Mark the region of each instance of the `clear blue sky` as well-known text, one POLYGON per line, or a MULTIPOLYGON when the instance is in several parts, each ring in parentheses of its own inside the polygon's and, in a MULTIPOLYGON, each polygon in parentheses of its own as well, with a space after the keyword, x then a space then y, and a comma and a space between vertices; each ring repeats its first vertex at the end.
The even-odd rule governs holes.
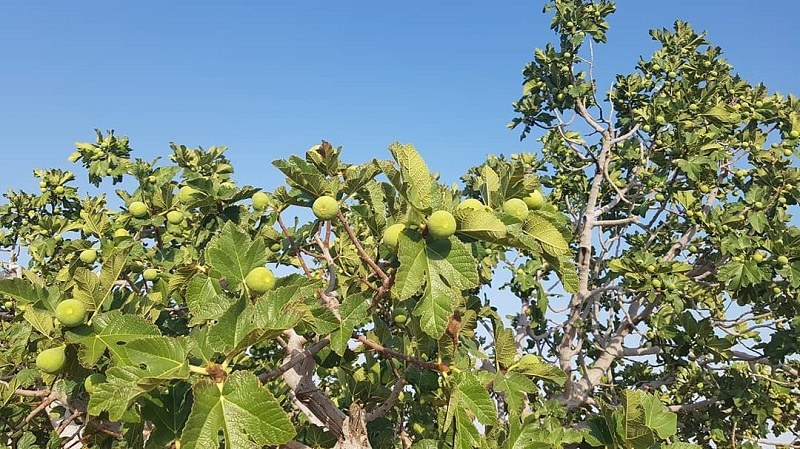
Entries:
MULTIPOLYGON (((136 155, 147 159, 166 154, 170 140, 192 146, 228 145, 239 182, 274 188, 281 174, 268 163, 291 152, 300 153, 323 138, 345 147, 345 159, 360 162, 373 157, 388 157, 386 146, 394 140, 415 143, 434 171, 442 171, 443 180, 455 181, 467 167, 479 163, 487 153, 509 153, 535 148, 535 141, 519 143, 518 133, 504 128, 513 115, 510 104, 520 95, 521 69, 536 48, 551 40, 549 17, 541 14, 542 1, 267 2, 237 1, 36 2, 5 0, 0 5, 0 178, 0 192, 13 186, 37 191, 30 171, 37 167, 70 167, 66 159, 75 141, 92 139, 95 126, 130 136, 136 155)), ((600 77, 609 80, 612 73, 630 70, 639 56, 655 49, 646 31, 652 27, 669 27, 676 18, 686 19, 698 29, 708 29, 712 41, 723 47, 736 69, 748 79, 764 81, 772 90, 798 93, 800 2, 792 0, 682 0, 660 1, 621 0, 611 22, 610 45, 597 52, 600 77)))

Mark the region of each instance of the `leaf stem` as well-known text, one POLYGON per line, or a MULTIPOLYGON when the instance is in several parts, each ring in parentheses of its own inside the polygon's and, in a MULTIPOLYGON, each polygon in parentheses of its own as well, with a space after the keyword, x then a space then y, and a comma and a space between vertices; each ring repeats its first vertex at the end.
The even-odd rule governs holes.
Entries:
POLYGON ((198 374, 206 376, 209 375, 209 374, 206 368, 193 365, 189 364, 189 371, 198 374))

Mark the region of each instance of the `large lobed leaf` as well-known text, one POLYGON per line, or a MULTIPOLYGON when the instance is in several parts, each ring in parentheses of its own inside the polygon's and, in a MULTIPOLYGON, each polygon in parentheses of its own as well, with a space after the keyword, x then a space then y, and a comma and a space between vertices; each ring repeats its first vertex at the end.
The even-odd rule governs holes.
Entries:
POLYGON ((458 223, 458 233, 481 240, 492 242, 496 242, 506 236, 506 225, 490 211, 485 209, 469 208, 463 208, 453 213, 458 223))
POLYGON ((217 320, 235 301, 223 293, 219 281, 211 278, 201 273, 191 278, 186 288, 185 298, 186 304, 191 314, 189 325, 192 326, 203 323, 209 320, 217 320))
POLYGON ((550 381, 559 385, 564 385, 567 379, 567 374, 555 365, 542 361, 539 357, 533 354, 525 354, 515 363, 510 367, 510 371, 516 372, 537 378, 550 381))
POLYGON ((294 284, 288 286, 280 287, 265 294, 252 304, 247 299, 241 299, 229 307, 209 332, 208 339, 211 345, 216 351, 227 355, 239 353, 247 347, 266 338, 273 338, 279 335, 285 330, 293 327, 305 317, 307 309, 302 300, 302 296, 306 290, 302 285, 294 284))
POLYGON ((127 258, 127 253, 117 251, 106 257, 103 262, 99 276, 91 271, 81 268, 76 269, 73 278, 75 285, 73 292, 73 297, 83 302, 88 310, 100 310, 103 306, 111 297, 116 283, 126 264, 127 258))
POLYGON ((334 185, 330 180, 326 180, 320 171, 311 163, 303 159, 296 156, 292 156, 287 160, 277 160, 271 163, 286 175, 288 184, 301 190, 314 197, 330 194, 334 193, 334 185))
POLYGON ((339 309, 341 320, 338 327, 331 335, 331 347, 339 356, 343 355, 351 338, 354 328, 362 324, 367 319, 368 296, 364 294, 357 294, 350 296, 344 300, 339 309))
POLYGON ((172 379, 186 379, 189 375, 187 346, 185 340, 157 336, 138 339, 123 345, 119 356, 121 362, 106 371, 107 381, 100 384, 90 398, 88 410, 91 415, 97 415, 106 410, 111 420, 119 420, 137 397, 172 379))
POLYGON ((47 290, 36 286, 26 279, 16 278, 0 279, 0 293, 8 296, 17 302, 17 306, 31 304, 44 300, 47 296, 47 290))
POLYGON ((80 344, 79 358, 82 364, 89 366, 95 365, 107 349, 114 362, 119 362, 122 358, 124 346, 130 342, 142 338, 160 335, 158 328, 143 318, 135 315, 123 315, 121 311, 115 310, 105 314, 98 315, 94 318, 91 326, 84 326, 73 329, 66 334, 67 341, 80 344))
POLYGON ((427 241, 417 232, 409 230, 400 235, 398 256, 400 263, 393 291, 401 299, 407 299, 421 292, 422 297, 413 313, 420 317, 421 330, 437 340, 443 334, 448 321, 453 312, 457 300, 461 295, 461 291, 478 286, 477 267, 468 247, 455 237, 445 240, 433 240, 427 241))
POLYGON ((239 371, 232 374, 220 385, 209 379, 202 379, 193 386, 194 404, 181 439, 183 449, 218 449, 220 445, 218 434, 222 431, 226 449, 259 449, 265 446, 276 446, 287 442, 295 436, 295 430, 288 416, 277 401, 268 390, 260 387, 258 379, 252 373, 239 371))
POLYGON ((619 447, 629 447, 635 449, 647 449, 677 433, 677 415, 671 411, 654 396, 641 391, 625 390, 622 396, 621 404, 616 407, 602 406, 602 415, 592 418, 589 422, 590 432, 587 436, 587 441, 594 445, 610 445, 615 444, 619 447))
POLYGON ((234 287, 242 283, 249 272, 254 268, 263 266, 267 258, 266 246, 262 238, 251 239, 249 235, 232 222, 227 222, 223 227, 220 233, 212 241, 206 251, 206 259, 213 269, 226 279, 230 286, 234 287))

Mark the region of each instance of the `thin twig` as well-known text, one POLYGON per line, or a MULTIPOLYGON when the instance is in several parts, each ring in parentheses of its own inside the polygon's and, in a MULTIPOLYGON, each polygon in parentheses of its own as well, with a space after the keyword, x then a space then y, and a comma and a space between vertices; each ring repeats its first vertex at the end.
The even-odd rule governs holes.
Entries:
POLYGON ((391 358, 396 358, 411 363, 428 370, 440 372, 450 372, 450 367, 442 363, 433 363, 420 360, 389 348, 383 346, 366 338, 364 335, 354 335, 353 338, 354 338, 368 347, 383 354, 385 356, 391 358))
POLYGON ((356 248, 360 257, 369 267, 385 284, 389 282, 389 277, 374 261, 366 252, 350 227, 346 219, 340 210, 337 214, 338 218, 349 238, 356 248))
POLYGON ((305 262, 301 252, 294 239, 289 232, 281 217, 280 213, 276 213, 277 221, 282 230, 283 234, 288 240, 295 253, 304 272, 307 277, 311 278, 312 274, 305 262))

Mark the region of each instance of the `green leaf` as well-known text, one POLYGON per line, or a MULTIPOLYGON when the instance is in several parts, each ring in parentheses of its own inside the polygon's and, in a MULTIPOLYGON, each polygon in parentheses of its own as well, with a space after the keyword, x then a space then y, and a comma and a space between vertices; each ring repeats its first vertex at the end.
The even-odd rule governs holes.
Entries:
POLYGON ((267 258, 266 246, 262 238, 251 239, 250 236, 232 222, 226 222, 219 235, 214 238, 207 248, 206 255, 207 260, 214 270, 222 275, 233 289, 241 283, 253 268, 263 266, 267 258))
POLYGON ((518 372, 529 376, 550 381, 559 385, 564 385, 567 379, 567 374, 555 365, 544 362, 537 356, 533 354, 526 354, 519 359, 516 363, 509 368, 510 371, 518 372))
POLYGON ((375 178, 380 173, 380 169, 375 164, 370 163, 361 165, 347 167, 344 192, 348 196, 353 194, 375 178))
POLYGON ((418 210, 425 210, 431 207, 432 201, 431 190, 433 186, 433 180, 427 165, 413 145, 406 145, 396 142, 389 146, 389 150, 399 165, 404 188, 405 195, 409 203, 418 210))
POLYGON ((506 225, 490 211, 482 209, 463 208, 454 212, 454 217, 456 218, 458 225, 457 233, 478 239, 493 242, 506 237, 506 225))
POLYGON ((314 197, 318 197, 327 194, 334 194, 336 193, 332 183, 328 182, 318 168, 303 159, 296 156, 292 156, 287 160, 276 160, 271 163, 286 175, 288 184, 301 190, 314 197))
POLYGON ((512 449, 561 449, 564 432, 564 428, 551 429, 540 427, 534 423, 529 423, 522 427, 521 431, 511 448, 512 449))
POLYGON ((92 210, 82 209, 80 215, 83 220, 83 231, 87 234, 92 234, 98 237, 102 236, 110 229, 110 221, 107 214, 99 211, 92 213, 92 210))
POLYGON ((411 449, 439 449, 439 444, 437 440, 427 439, 422 439, 424 440, 419 440, 415 442, 411 447, 411 449))
POLYGON ((760 234, 761 233, 770 226, 769 220, 764 212, 760 211, 755 211, 747 214, 747 221, 755 232, 760 234))
POLYGON ((498 194, 501 188, 500 178, 496 172, 488 164, 481 166, 481 191, 484 197, 486 204, 492 206, 498 206, 504 200, 498 194))
POLYGON ((218 281, 207 276, 201 273, 192 277, 186 288, 185 298, 186 304, 191 314, 189 325, 193 326, 204 323, 205 321, 218 319, 235 301, 224 294, 218 281))
POLYGON ((644 425, 655 431, 658 436, 662 439, 669 438, 677 433, 677 415, 669 411, 669 409, 654 396, 650 395, 646 395, 641 401, 641 405, 644 413, 644 425))
POLYGON ((715 121, 726 124, 732 124, 737 123, 740 119, 739 114, 731 107, 724 104, 717 104, 702 115, 707 117, 715 121))
POLYGON ((509 328, 498 326, 495 330, 494 347, 495 353, 495 357, 500 366, 505 368, 511 365, 516 357, 517 351, 516 342, 514 338, 514 332, 509 328))
POLYGON ((495 424, 497 420, 497 412, 494 402, 490 396, 486 386, 481 383, 473 374, 467 374, 462 381, 458 383, 456 391, 453 393, 457 395, 457 402, 464 408, 474 414, 478 421, 487 426, 495 424))
POLYGON ((606 409, 604 415, 614 438, 622 447, 631 447, 635 449, 648 449, 655 443, 676 434, 677 415, 671 412, 653 396, 641 391, 624 390, 620 407, 613 410, 606 409))
POLYGON ((295 431, 289 418, 277 401, 268 390, 260 387, 258 380, 251 372, 237 371, 230 375, 221 386, 208 379, 202 379, 193 386, 194 404, 183 433, 181 441, 183 449, 217 449, 219 445, 218 433, 222 431, 226 449, 259 449, 265 446, 276 446, 286 443, 294 437, 295 431))
POLYGON ((557 257, 547 254, 543 254, 544 259, 554 268, 566 292, 570 293, 574 293, 578 291, 580 284, 580 280, 577 273, 577 268, 570 258, 570 256, 565 256, 557 257))
POLYGON ((53 320, 54 316, 52 312, 46 311, 29 306, 23 313, 23 318, 35 328, 39 332, 44 335, 50 336, 54 329, 54 324, 53 320))
POLYGON ((530 379, 519 373, 513 372, 509 372, 505 374, 499 373, 495 374, 493 382, 495 392, 504 393, 504 397, 510 409, 518 412, 521 411, 528 393, 536 391, 536 386, 530 379))
POLYGON ((147 322, 144 318, 134 315, 123 315, 121 311, 115 310, 105 314, 98 315, 93 319, 91 327, 85 326, 75 328, 66 334, 68 342, 81 344, 82 348, 79 353, 79 358, 82 364, 89 366, 95 365, 105 351, 108 350, 114 361, 119 362, 122 356, 122 348, 128 343, 141 338, 156 336, 160 334, 158 329, 154 324, 147 322))
POLYGON ((471 418, 468 414, 466 410, 459 408, 455 413, 456 428, 453 449, 473 449, 483 447, 480 435, 471 418))
POLYGON ((146 448, 162 448, 166 447, 179 438, 190 413, 192 404, 191 385, 185 382, 180 382, 161 393, 148 396, 142 400, 142 418, 152 423, 154 427, 149 436, 146 448))
MULTIPOLYGON (((32 332, 32 325, 24 321, 17 322, 4 325, 0 332, 0 337, 4 342, 4 346, 2 351, 0 351, 0 366, 7 366, 20 365, 24 358, 28 352, 27 346, 32 332)), ((4 387, 0 382, 0 391, 4 387)))
POLYGON ((105 258, 101 269, 99 277, 94 273, 84 268, 76 268, 73 278, 76 287, 73 291, 73 297, 83 302, 88 310, 101 310, 106 301, 113 296, 113 292, 115 284, 126 264, 127 254, 122 252, 117 251, 105 258))
POLYGON ((333 332, 330 337, 331 341, 331 347, 338 355, 343 356, 353 333, 354 328, 361 325, 367 319, 367 310, 369 302, 369 298, 365 293, 348 296, 340 306, 339 311, 341 317, 341 321, 338 329, 333 332))
POLYGON ((422 297, 413 313, 420 317, 420 324, 423 331, 437 340, 444 332, 448 320, 454 309, 456 301, 462 290, 472 288, 478 285, 477 267, 468 247, 453 236, 447 240, 425 241, 417 231, 408 230, 400 235, 398 256, 400 263, 393 291, 402 300, 410 298, 422 290, 422 297))
POLYGON ((721 280, 728 282, 728 289, 731 291, 757 284, 768 279, 769 275, 765 269, 760 267, 755 261, 734 262, 734 261, 727 264, 719 269, 719 276, 721 280))
POLYGON ((34 304, 47 298, 47 291, 34 285, 29 280, 18 278, 12 278, 10 279, 0 279, 0 294, 8 296, 17 302, 17 306, 21 305, 34 304))
POLYGON ((608 447, 614 444, 614 439, 606 421, 603 416, 593 416, 588 419, 589 432, 585 436, 586 442, 593 447, 604 446, 608 447))
POLYGON ((260 297, 254 304, 250 304, 246 299, 241 299, 232 305, 219 319, 218 323, 212 327, 208 335, 208 341, 215 350, 228 356, 236 354, 253 344, 264 339, 277 337, 285 330, 293 327, 303 319, 308 311, 302 300, 304 289, 301 285, 294 284, 277 288, 260 297))
POLYGON ((31 432, 24 432, 19 438, 16 443, 16 449, 38 449, 41 447, 37 442, 36 435, 31 432))
POLYGON ((185 341, 172 338, 158 336, 138 339, 121 346, 122 363, 107 370, 107 381, 98 385, 97 389, 91 396, 88 409, 90 414, 97 416, 103 411, 108 411, 110 420, 119 420, 126 413, 134 399, 150 391, 169 379, 186 379, 189 375, 187 358, 188 353, 185 341))
POLYGON ((550 255, 557 256, 569 254, 569 247, 567 242, 555 226, 546 218, 534 212, 529 214, 528 218, 524 221, 524 234, 536 240, 541 244, 542 249, 550 255))

